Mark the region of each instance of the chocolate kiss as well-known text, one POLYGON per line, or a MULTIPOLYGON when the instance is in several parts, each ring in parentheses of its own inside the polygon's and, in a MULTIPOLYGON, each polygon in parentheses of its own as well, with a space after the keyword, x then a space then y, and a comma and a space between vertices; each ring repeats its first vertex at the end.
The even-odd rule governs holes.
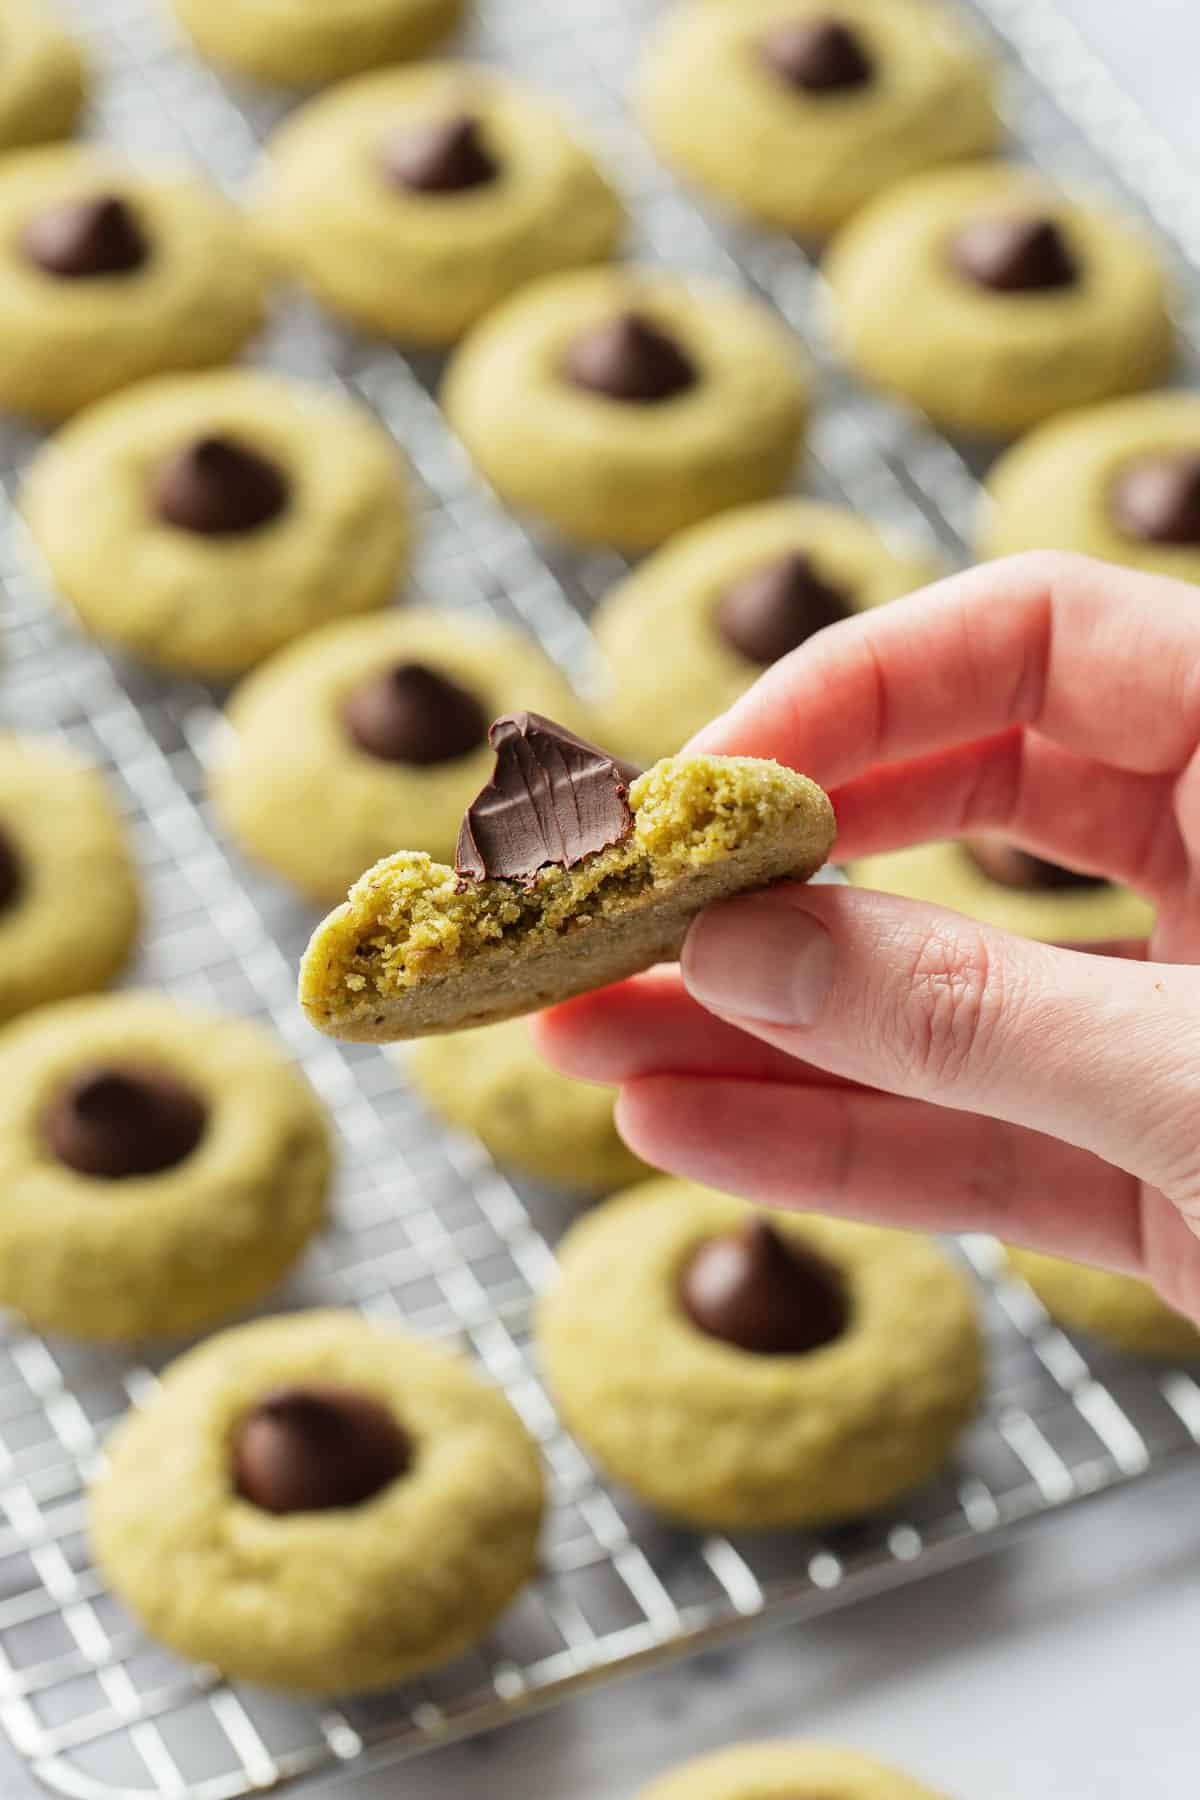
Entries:
POLYGON ((1014 216, 980 217, 962 227, 951 245, 952 260, 959 273, 978 286, 992 291, 1009 293, 1043 291, 1074 285, 1079 276, 1078 266, 1057 224, 1052 219, 1014 216))
POLYGON ((58 1096, 46 1117, 45 1128, 48 1145, 60 1162, 80 1174, 108 1180, 154 1175, 177 1165, 193 1152, 205 1132, 208 1112, 203 1101, 174 1077, 155 1070, 105 1066, 86 1071, 58 1096))
POLYGON ((275 464, 228 437, 211 434, 186 446, 160 466, 155 482, 154 497, 159 516, 167 523, 195 534, 211 536, 240 535, 259 529, 281 514, 289 501, 289 482, 275 464))
POLYGON ((641 404, 663 402, 695 385, 697 372, 687 355, 671 337, 633 310, 596 327, 576 339, 568 350, 565 366, 567 376, 574 386, 618 400, 641 404))
POLYGON ((19 897, 23 886, 23 877, 20 859, 14 845, 4 832, 0 830, 0 914, 14 904, 19 897))
POLYGON ((409 1442, 386 1408, 368 1395, 332 1386, 295 1387, 267 1394, 240 1422, 233 1441, 233 1480, 239 1496, 264 1511, 277 1515, 350 1508, 370 1500, 410 1467, 413 1455, 409 1442))
POLYGON ((1110 511, 1120 530, 1133 539, 1146 542, 1188 546, 1200 545, 1200 454, 1186 451, 1147 456, 1127 466, 1116 479, 1110 495, 1110 511))
POLYGON ((760 43, 761 55, 770 69, 792 85, 807 92, 825 92, 843 90, 864 85, 873 78, 873 64, 858 35, 843 22, 832 16, 783 23, 764 36, 760 43))
POLYGON ((485 144, 479 119, 465 113, 446 120, 425 122, 394 133, 384 146, 383 163, 386 173, 397 184, 416 192, 445 193, 464 191, 493 181, 498 173, 498 165, 485 144))
POLYGON ((35 216, 26 227, 21 241, 27 258, 45 273, 69 279, 125 274, 140 268, 148 259, 149 247, 137 220, 124 201, 114 195, 62 203, 35 216))
POLYGON ((689 1317, 703 1333, 751 1353, 769 1355, 803 1354, 834 1341, 846 1328, 850 1312, 840 1275, 823 1259, 779 1232, 766 1219, 757 1215, 741 1230, 704 1242, 688 1262, 680 1282, 680 1298, 689 1317))
POLYGON ((752 571, 730 586, 719 601, 716 613, 718 627, 731 647, 748 660, 764 666, 774 662, 829 625, 847 617, 851 609, 844 593, 821 579, 808 555, 796 552, 752 571))
POLYGON ((343 707, 343 721, 354 744, 368 754, 385 761, 425 766, 447 762, 470 753, 487 740, 487 716, 475 695, 426 665, 415 661, 393 666, 369 677, 351 692, 343 707))
POLYGON ((984 875, 993 881, 1008 888, 1039 891, 1106 886, 1104 877, 1081 873, 1043 859, 993 836, 964 839, 963 847, 984 875))

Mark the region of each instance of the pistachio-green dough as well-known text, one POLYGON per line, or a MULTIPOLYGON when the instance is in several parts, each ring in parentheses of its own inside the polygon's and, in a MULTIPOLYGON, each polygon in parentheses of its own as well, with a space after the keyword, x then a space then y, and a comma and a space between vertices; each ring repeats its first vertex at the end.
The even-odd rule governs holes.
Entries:
POLYGON ((323 0, 173 0, 175 14, 200 54, 259 81, 301 86, 336 80, 417 55, 454 29, 463 11, 463 0, 338 0, 334 6, 323 0))
POLYGON ((497 1024, 419 1041, 398 1062, 423 1100, 451 1123, 475 1134, 498 1162, 557 1187, 605 1193, 639 1180, 649 1171, 619 1137, 614 1120, 615 1089, 569 1078, 548 1065, 535 1051, 524 1017, 497 1024))
POLYGON ((1080 1331, 1135 1355, 1162 1360, 1200 1360, 1200 1329, 1167 1305, 1149 1284, 1133 1277, 1008 1245, 1005 1253, 1014 1272, 1026 1281, 1051 1317, 1069 1329, 1080 1331))
POLYGON ((421 766, 384 761, 356 747, 341 718, 346 698, 361 682, 397 664, 418 660, 477 696, 488 721, 516 708, 536 711, 586 733, 589 724, 582 706, 562 676, 535 643, 507 627, 411 608, 323 628, 272 657, 238 687, 228 706, 229 731, 210 779, 213 802, 227 830, 248 853, 321 904, 340 899, 363 871, 403 844, 452 861, 464 809, 491 776, 495 756, 487 742, 453 761, 421 766))
POLYGON ((0 171, 0 408, 39 419, 57 420, 152 373, 212 366, 231 358, 264 322, 268 269, 239 213, 215 190, 179 174, 148 175, 100 148, 56 146, 5 157, 0 171), (20 234, 37 214, 57 206, 112 195, 126 201, 151 245, 146 262, 124 274, 70 279, 56 278, 33 265, 20 249, 20 234))
POLYGON ((59 23, 47 0, 4 0, 0 8, 0 149, 5 152, 68 137, 76 126, 84 106, 88 73, 81 49, 59 23))
POLYGON ((20 500, 28 526, 55 582, 86 630, 165 670, 219 679, 237 674, 317 625, 383 605, 395 585, 408 551, 409 519, 401 451, 370 415, 319 387, 265 372, 238 370, 154 378, 89 410, 47 443, 31 465, 20 500), (178 528, 159 518, 152 496, 157 469, 189 444, 211 435, 225 436, 276 465, 289 484, 288 504, 279 516, 251 532, 212 536, 178 528))
POLYGON ((1026 169, 990 162, 915 176, 868 203, 837 236, 826 263, 836 338, 846 362, 866 381, 911 403, 949 430, 992 436, 1016 435, 1058 412, 1150 386, 1165 373, 1174 350, 1167 279, 1152 245, 1133 223, 1103 205, 1069 196, 1026 169), (1041 292, 991 293, 957 273, 947 248, 957 231, 976 217, 1024 215, 1047 217, 1059 225, 1083 270, 1079 282, 1041 292))
POLYGON ((485 477, 508 504, 543 515, 568 538, 639 550, 728 507, 768 497, 784 486, 796 462, 807 410, 809 383, 802 352, 780 323, 747 297, 714 285, 684 284, 675 276, 627 269, 578 271, 537 282, 497 309, 468 336, 451 361, 441 395, 447 415, 485 477), (692 387, 656 404, 627 403, 575 387, 562 375, 561 364, 573 340, 633 309, 676 340, 698 370, 692 387))
POLYGON ((261 1028, 146 993, 125 993, 43 1007, 0 1033, 0 1299, 37 1327, 95 1340, 124 1340, 190 1331, 251 1303, 281 1279, 322 1223, 331 1164, 330 1134, 323 1108, 305 1079, 261 1028), (81 1175, 57 1160, 44 1138, 43 1117, 64 1086, 97 1068, 115 1064, 164 1070, 203 1099, 209 1111, 205 1133, 189 1157, 156 1175, 110 1180, 81 1175))
POLYGON ((1127 464, 1174 451, 1200 457, 1200 394, 1184 390, 1155 393, 1080 410, 1039 427, 995 463, 989 473, 979 535, 982 558, 1038 548, 1077 551, 1129 567, 1200 583, 1200 545, 1146 541, 1127 535, 1110 514, 1109 494, 1127 464))
POLYGON ((637 1800, 940 1800, 939 1796, 902 1773, 848 1750, 806 1743, 744 1744, 689 1762, 642 1790, 637 1800))
POLYGON ((283 265, 303 279, 326 305, 366 329, 400 342, 431 346, 449 345, 499 302, 535 277, 603 261, 613 252, 623 227, 622 203, 554 107, 539 95, 481 66, 438 64, 365 76, 313 101, 288 120, 271 142, 258 208, 264 235, 283 265), (495 179, 456 192, 416 192, 389 178, 381 160, 389 137, 466 113, 478 120, 483 143, 500 167, 495 179))
POLYGON ((105 986, 126 962, 136 939, 141 913, 138 878, 126 832, 101 775, 71 754, 40 739, 0 733, 0 833, 14 854, 20 870, 20 884, 12 901, 0 910, 0 1024, 33 1007, 105 986))
POLYGON ((847 871, 853 884, 941 905, 991 926, 1039 941, 1081 943, 1145 937, 1153 927, 1155 914, 1150 904, 1128 889, 1112 884, 1051 890, 1031 890, 1008 887, 987 877, 958 842, 940 842, 856 860, 847 871))
POLYGON ((775 1228, 813 1250, 842 1274, 850 1300, 850 1322, 841 1337, 805 1355, 756 1355, 704 1334, 689 1320, 678 1295, 680 1277, 692 1255, 708 1240, 738 1230, 752 1214, 745 1203, 686 1182, 665 1178, 644 1184, 608 1201, 572 1226, 560 1248, 561 1278, 540 1305, 536 1328, 547 1379, 564 1421, 602 1468, 663 1514, 702 1528, 752 1529, 809 1526, 859 1516, 886 1506, 936 1473, 975 1409, 981 1386, 983 1350, 971 1285, 934 1243, 905 1233, 806 1214, 772 1213, 775 1228))
POLYGON ((544 1480, 536 1446, 505 1397, 456 1356, 349 1312, 321 1310, 251 1323, 219 1335, 170 1365, 150 1402, 119 1425, 109 1444, 109 1472, 91 1492, 91 1537, 94 1554, 116 1593, 161 1643, 235 1678, 314 1695, 384 1687, 450 1659, 475 1643, 535 1572, 544 1480), (357 1390, 389 1409, 413 1452, 409 1470, 359 1506, 276 1516, 238 1496, 230 1471, 230 1444, 239 1419, 269 1392, 308 1383, 357 1390))
POLYGON ((917 0, 837 0, 836 19, 853 31, 873 65, 873 78, 860 86, 806 93, 771 70, 760 51, 760 40, 774 29, 830 15, 829 0, 744 0, 736 6, 683 4, 672 12, 650 46, 639 81, 639 109, 650 140, 664 160, 701 187, 767 223, 804 237, 828 233, 873 195, 911 173, 992 150, 1001 135, 993 99, 993 70, 982 49, 963 34, 952 17, 917 0))
POLYGON ((532 1012, 678 957, 691 921, 709 904, 783 880, 807 881, 829 856, 836 830, 832 806, 821 788, 799 773, 763 759, 695 756, 663 760, 639 777, 629 789, 630 828, 623 838, 567 867, 547 863, 525 882, 498 877, 461 880, 454 869, 412 852, 399 852, 369 870, 313 934, 300 969, 300 1000, 312 1025, 328 1035, 352 1041, 393 1042, 497 1022, 532 1012))
POLYGON ((920 587, 938 574, 928 558, 891 549, 871 526, 847 510, 810 501, 782 500, 735 510, 687 530, 647 558, 606 597, 594 616, 595 631, 607 665, 608 681, 599 711, 604 742, 646 761, 673 754, 709 720, 728 709, 764 670, 730 646, 716 624, 716 609, 727 588, 759 567, 796 552, 810 555, 816 574, 843 592, 854 610, 872 607, 920 587))

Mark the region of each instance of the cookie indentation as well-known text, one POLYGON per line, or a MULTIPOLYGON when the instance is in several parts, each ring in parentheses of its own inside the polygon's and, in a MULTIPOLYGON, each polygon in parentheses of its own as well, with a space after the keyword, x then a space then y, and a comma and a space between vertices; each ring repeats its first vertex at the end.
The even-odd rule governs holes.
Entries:
POLYGON ((59 1161, 80 1174, 110 1181, 157 1174, 183 1162, 198 1146, 207 1124, 207 1106, 195 1092, 163 1071, 115 1066, 91 1068, 74 1080, 52 1105, 45 1123, 46 1142, 59 1161))
POLYGON ((630 311, 579 336, 569 348, 565 366, 567 376, 574 386, 612 399, 637 404, 655 404, 669 399, 695 386, 698 374, 689 356, 671 336, 637 312, 630 311))
POLYGON ((136 216, 126 202, 115 196, 106 195, 91 199, 67 202, 37 214, 26 227, 21 241, 28 260, 43 272, 61 279, 86 279, 127 274, 140 269, 149 258, 149 245, 136 216))
POLYGON ((369 755, 385 761, 426 767, 455 760, 478 748, 487 738, 487 716, 475 695, 426 664, 408 660, 370 677, 353 689, 343 708, 343 721, 354 744, 369 755))
POLYGON ((765 666, 777 661, 822 629, 848 616, 852 610, 848 595, 822 578, 808 554, 798 551, 755 569, 729 586, 719 601, 716 617, 719 628, 729 645, 747 660, 765 666))
POLYGON ((756 1216, 740 1231, 710 1239, 694 1253, 683 1272, 678 1292, 689 1318, 703 1333, 751 1353, 765 1355, 795 1355, 813 1351, 843 1335, 850 1310, 841 1276, 829 1263, 796 1242, 786 1240, 764 1217, 756 1216))
POLYGON ((198 535, 222 536, 247 534, 273 521, 286 509, 289 497, 289 480, 276 464, 228 436, 212 435, 199 438, 172 456, 159 470, 153 495, 160 518, 167 523, 198 535))
POLYGON ((370 1396, 345 1388, 327 1386, 295 1387, 270 1392, 242 1419, 233 1444, 234 1480, 239 1495, 260 1509, 278 1515, 353 1508, 369 1501, 410 1469, 413 1449, 389 1411, 370 1396))

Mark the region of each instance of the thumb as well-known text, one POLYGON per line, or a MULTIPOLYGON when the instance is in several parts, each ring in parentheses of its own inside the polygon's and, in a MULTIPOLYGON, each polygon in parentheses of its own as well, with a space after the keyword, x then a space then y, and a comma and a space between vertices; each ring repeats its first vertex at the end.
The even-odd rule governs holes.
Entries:
POLYGON ((740 1028, 821 1068, 874 1087, 1031 1127, 1091 1151, 1164 1191, 1186 1210, 1200 1207, 1200 973, 1187 966, 1132 962, 1060 949, 1008 936, 941 909, 864 890, 787 885, 711 908, 693 924, 682 957, 683 980, 698 1002, 740 1028))

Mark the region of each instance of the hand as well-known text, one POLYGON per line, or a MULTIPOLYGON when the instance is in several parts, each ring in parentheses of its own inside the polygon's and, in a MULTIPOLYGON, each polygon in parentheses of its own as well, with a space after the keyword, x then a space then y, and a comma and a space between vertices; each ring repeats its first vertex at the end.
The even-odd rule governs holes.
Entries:
POLYGON ((569 1074, 621 1084, 618 1125, 632 1147, 656 1165, 767 1204, 841 1212, 913 1228, 976 1230, 1149 1278, 1177 1308, 1200 1321, 1200 977, 1200 881, 1200 589, 1072 557, 1040 554, 990 564, 828 629, 771 670, 694 748, 777 757, 829 788, 839 817, 839 859, 990 829, 1044 857, 1136 887, 1159 907, 1152 941, 1085 952, 1022 941, 937 908, 854 888, 785 886, 711 909, 692 926, 679 971, 663 969, 556 1009, 534 1026, 543 1050, 569 1074))

